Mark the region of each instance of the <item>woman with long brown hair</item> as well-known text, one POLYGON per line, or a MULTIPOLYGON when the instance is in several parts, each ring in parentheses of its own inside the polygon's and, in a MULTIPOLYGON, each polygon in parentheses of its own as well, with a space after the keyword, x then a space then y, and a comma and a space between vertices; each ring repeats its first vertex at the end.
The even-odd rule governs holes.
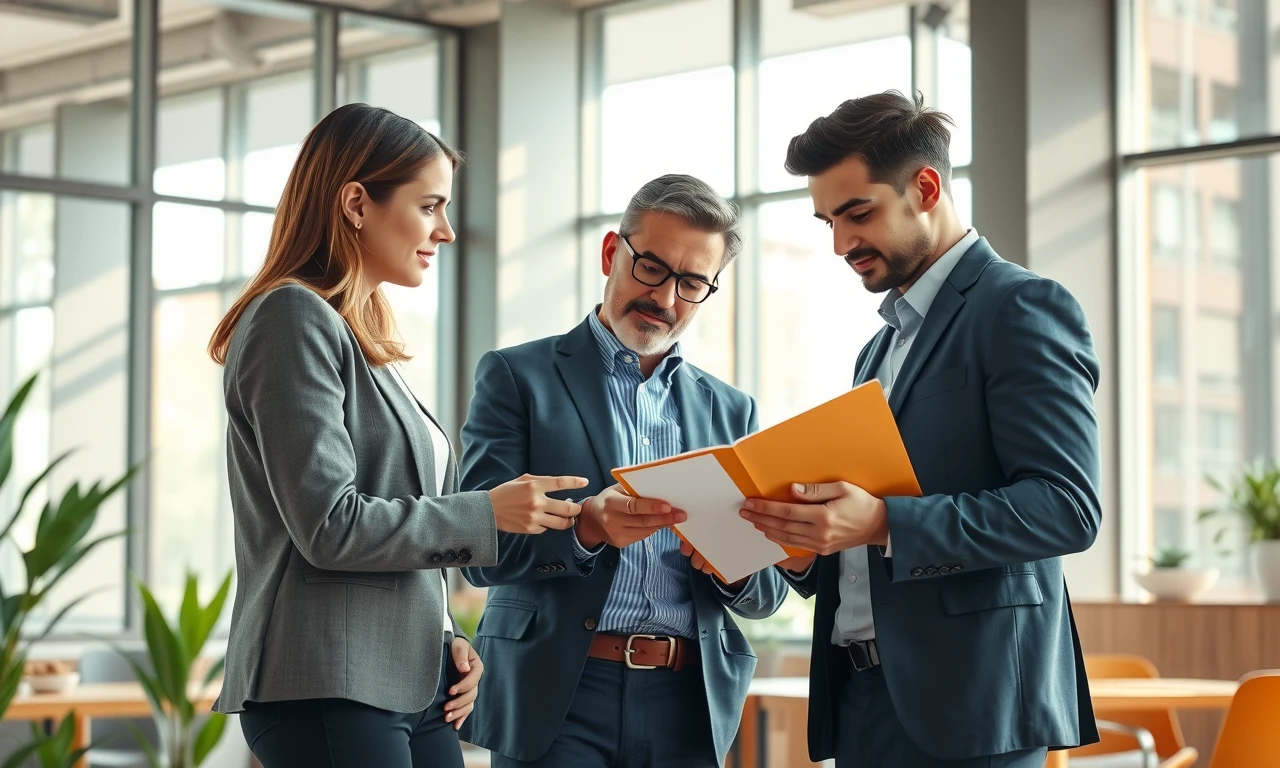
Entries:
POLYGON ((459 493, 457 464, 444 432, 412 394, 394 365, 406 359, 381 283, 417 287, 441 245, 455 240, 446 212, 461 155, 415 123, 379 108, 358 104, 341 107, 323 119, 305 139, 280 201, 265 262, 217 328, 209 345, 213 359, 224 365, 224 392, 228 418, 228 461, 238 577, 219 712, 240 712, 245 739, 265 768, 300 766, 414 768, 463 766, 457 730, 472 709, 483 666, 450 615, 443 568, 497 563, 497 531, 533 533, 570 527, 580 507, 546 494, 585 486, 583 478, 524 476, 487 492, 459 493))

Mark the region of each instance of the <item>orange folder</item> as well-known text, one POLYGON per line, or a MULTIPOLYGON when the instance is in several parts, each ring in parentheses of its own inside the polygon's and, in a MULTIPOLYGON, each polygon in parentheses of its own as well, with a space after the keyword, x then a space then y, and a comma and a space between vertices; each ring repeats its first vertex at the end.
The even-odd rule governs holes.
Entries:
MULTIPOLYGON (((920 487, 879 381, 873 379, 825 403, 778 424, 742 438, 730 445, 692 451, 662 460, 613 470, 612 475, 629 495, 638 495, 625 478, 633 471, 712 454, 745 498, 759 498, 780 501, 796 501, 791 491, 791 483, 825 483, 843 481, 856 485, 877 497, 922 495, 920 487)), ((804 556, 811 552, 788 547, 784 550, 791 556, 804 556)), ((692 543, 676 530, 684 541, 692 543)))

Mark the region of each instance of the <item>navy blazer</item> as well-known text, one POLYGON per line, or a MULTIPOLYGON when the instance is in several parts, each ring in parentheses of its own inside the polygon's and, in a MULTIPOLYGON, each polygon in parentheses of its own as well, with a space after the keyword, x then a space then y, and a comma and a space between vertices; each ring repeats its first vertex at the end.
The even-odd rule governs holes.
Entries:
MULTIPOLYGON (((953 760, 1038 747, 1067 747, 1098 741, 1080 646, 1068 598, 1061 556, 1091 547, 1100 525, 1098 429, 1093 402, 1100 371, 1083 309, 1063 286, 1001 259, 982 238, 962 256, 935 298, 891 391, 889 403, 925 496, 886 498, 893 558, 871 546, 871 591, 877 645, 891 699, 905 731, 926 754, 953 760)), ((811 672, 809 748, 815 762, 832 756, 837 723, 828 671, 834 615, 839 603, 839 554, 823 557, 797 587, 802 594, 817 594, 811 672)), ((863 349, 857 360, 855 385, 874 378, 894 332, 888 326, 863 349)))
MULTIPOLYGON (((463 737, 469 742, 519 760, 534 760, 545 754, 563 725, 618 565, 619 549, 609 546, 588 566, 577 565, 570 531, 549 531, 535 535, 499 533, 499 563, 490 567, 464 569, 464 575, 473 585, 491 587, 474 645, 487 666, 475 709, 464 725, 463 737)), ((467 490, 489 489, 523 474, 583 476, 591 482, 587 489, 558 493, 559 498, 591 496, 614 484, 609 471, 617 467, 603 362, 587 321, 569 333, 486 354, 478 364, 473 401, 462 434, 462 487, 467 490)), ((702 671, 706 685, 715 748, 722 763, 736 733, 757 658, 729 612, 751 619, 769 616, 784 602, 788 587, 778 571, 771 568, 753 575, 736 598, 725 597, 706 574, 691 570, 702 671)), ((673 384, 687 451, 729 443, 758 429, 755 403, 749 396, 685 362, 679 368, 673 384)))

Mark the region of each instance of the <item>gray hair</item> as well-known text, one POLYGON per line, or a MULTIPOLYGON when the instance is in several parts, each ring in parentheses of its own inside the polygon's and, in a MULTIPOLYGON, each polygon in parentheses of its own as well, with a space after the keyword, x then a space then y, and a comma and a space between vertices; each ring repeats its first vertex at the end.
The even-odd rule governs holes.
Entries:
POLYGON ((742 241, 738 211, 736 206, 722 197, 708 184, 694 177, 681 174, 668 174, 648 182, 632 197, 623 214, 618 233, 628 237, 637 230, 642 215, 648 212, 673 214, 699 230, 723 236, 725 249, 720 268, 726 268, 741 251, 742 241))

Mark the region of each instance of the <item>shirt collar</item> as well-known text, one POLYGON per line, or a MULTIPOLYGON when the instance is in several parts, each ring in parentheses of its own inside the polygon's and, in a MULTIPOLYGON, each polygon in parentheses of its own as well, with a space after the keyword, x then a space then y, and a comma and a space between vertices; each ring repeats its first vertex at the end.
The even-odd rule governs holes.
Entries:
MULTIPOLYGON (((624 346, 608 328, 598 318, 600 308, 598 304, 589 316, 588 322, 598 347, 606 372, 611 376, 615 374, 619 367, 633 369, 637 376, 641 375, 638 355, 624 346)), ((683 363, 683 354, 681 344, 677 341, 655 371, 655 374, 665 386, 670 386, 672 378, 683 363)))
POLYGON ((942 285, 947 279, 960 259, 978 240, 980 235, 971 227, 962 238, 949 249, 922 274, 905 294, 895 288, 888 292, 882 302, 879 310, 882 317, 900 333, 906 333, 905 327, 914 325, 906 315, 905 309, 910 308, 919 320, 923 320, 942 285))

